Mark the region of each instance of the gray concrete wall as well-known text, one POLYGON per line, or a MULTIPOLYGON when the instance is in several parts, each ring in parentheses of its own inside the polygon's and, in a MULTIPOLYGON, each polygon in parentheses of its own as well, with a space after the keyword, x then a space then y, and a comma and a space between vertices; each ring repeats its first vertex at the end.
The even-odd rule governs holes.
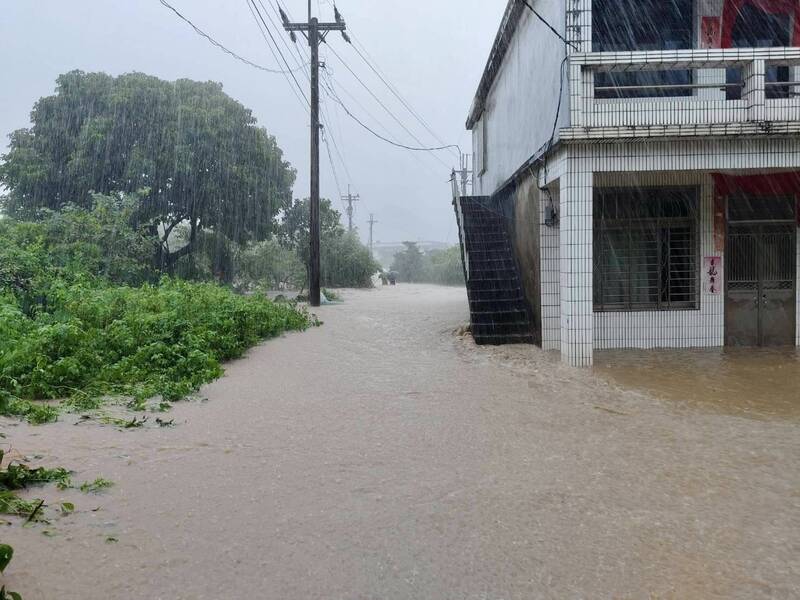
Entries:
POLYGON ((541 345, 542 337, 540 227, 540 199, 541 193, 536 184, 536 177, 529 176, 499 194, 497 199, 505 217, 515 259, 519 268, 521 284, 531 319, 532 332, 537 344, 541 345))

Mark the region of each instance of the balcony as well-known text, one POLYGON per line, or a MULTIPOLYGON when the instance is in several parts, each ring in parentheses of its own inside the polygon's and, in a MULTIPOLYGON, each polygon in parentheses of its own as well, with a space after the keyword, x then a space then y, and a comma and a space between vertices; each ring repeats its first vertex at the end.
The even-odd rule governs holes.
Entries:
POLYGON ((577 138, 634 137, 656 135, 704 135, 758 133, 800 133, 800 68, 800 47, 781 47, 776 48, 694 49, 684 50, 580 53, 570 56, 570 94, 571 128, 562 131, 562 139, 577 138), (630 79, 609 77, 595 77, 599 73, 619 74, 643 71, 691 73, 678 83, 658 83, 671 79, 645 78, 645 84, 609 86, 608 82, 630 79), (771 81, 767 73, 775 73, 775 67, 783 67, 781 81, 771 81), (727 73, 741 73, 732 84, 727 73))

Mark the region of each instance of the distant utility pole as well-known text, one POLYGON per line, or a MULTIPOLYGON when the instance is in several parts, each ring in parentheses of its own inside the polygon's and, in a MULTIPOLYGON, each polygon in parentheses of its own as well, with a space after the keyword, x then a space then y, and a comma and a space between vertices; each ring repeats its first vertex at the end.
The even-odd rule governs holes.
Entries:
POLYGON ((342 200, 348 203, 346 212, 348 217, 348 229, 351 234, 353 231, 353 203, 360 200, 360 195, 355 195, 355 196, 350 193, 350 185, 348 185, 348 192, 347 196, 342 196, 342 200))
POLYGON ((460 154, 460 168, 458 172, 460 174, 461 182, 461 196, 467 196, 467 187, 469 179, 469 155, 465 154, 460 154))
POLYGON ((373 248, 373 233, 374 225, 379 223, 374 218, 374 214, 370 214, 370 219, 367 223, 370 225, 369 240, 369 245, 370 255, 374 257, 373 248))
POLYGON ((340 31, 347 42, 346 25, 339 12, 335 7, 335 23, 320 23, 316 17, 312 17, 312 0, 308 1, 308 21, 304 23, 291 23, 284 11, 280 8, 280 12, 284 27, 290 34, 292 41, 296 42, 295 32, 300 31, 307 39, 311 49, 311 75, 310 79, 311 89, 311 132, 310 205, 310 266, 309 299, 311 306, 317 307, 321 305, 320 284, 320 192, 319 171, 320 155, 319 78, 319 45, 330 31, 340 31))

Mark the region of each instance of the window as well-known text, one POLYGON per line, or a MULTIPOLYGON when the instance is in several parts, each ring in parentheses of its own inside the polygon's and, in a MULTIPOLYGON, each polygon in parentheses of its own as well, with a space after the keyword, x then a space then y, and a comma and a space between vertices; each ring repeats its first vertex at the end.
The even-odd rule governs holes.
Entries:
MULTIPOLYGON (((789 14, 770 14, 753 5, 748 4, 741 7, 738 13, 732 30, 731 39, 732 46, 739 48, 777 47, 790 46, 792 20, 789 14)), ((742 84, 743 78, 741 69, 727 69, 727 99, 732 100, 741 99, 743 89, 742 84)), ((767 84, 791 81, 789 66, 768 66, 766 76, 767 84)), ((766 89, 766 98, 788 98, 792 96, 792 87, 768 85, 766 89)))
POLYGON ((487 156, 486 141, 486 115, 484 114, 476 124, 474 132, 475 141, 474 156, 474 166, 476 174, 480 176, 485 172, 487 163, 486 160, 487 156))
MULTIPOLYGON (((593 28, 593 51, 635 51, 689 49, 693 48, 693 0, 594 0, 592 16, 593 28)), ((693 83, 692 72, 687 70, 666 71, 612 72, 595 74, 596 98, 680 97, 692 95, 692 87, 686 87, 693 83)))
POLYGON ((698 217, 696 188, 642 188, 622 189, 597 189, 594 202, 594 306, 596 312, 619 311, 697 309, 699 284, 697 226, 698 217))

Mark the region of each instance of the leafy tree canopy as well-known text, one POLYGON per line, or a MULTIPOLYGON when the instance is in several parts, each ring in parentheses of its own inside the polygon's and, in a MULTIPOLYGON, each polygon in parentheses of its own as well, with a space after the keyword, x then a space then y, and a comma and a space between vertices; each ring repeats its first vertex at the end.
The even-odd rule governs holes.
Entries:
MULTIPOLYGON (((320 199, 321 275, 322 285, 334 287, 372 287, 371 277, 379 269, 379 265, 373 260, 368 249, 363 245, 355 234, 349 234, 341 224, 341 214, 333 208, 330 199, 320 199)), ((310 201, 297 199, 284 212, 278 235, 281 244, 295 250, 302 264, 308 265, 310 257, 310 201)))
POLYGON ((354 233, 343 233, 342 235, 327 238, 321 250, 321 278, 323 286, 338 287, 350 287, 359 288, 372 286, 372 276, 381 268, 370 254, 369 249, 365 247, 354 233))
POLYGON ((116 77, 104 74, 75 71, 59 76, 55 95, 39 99, 31 113, 32 127, 11 133, 9 150, 0 163, 0 181, 9 191, 3 202, 4 212, 16 218, 38 218, 41 209, 60 210, 69 204, 87 208, 92 206, 92 194, 130 193, 146 189, 134 218, 161 237, 161 265, 172 265, 180 256, 192 253, 200 230, 215 230, 236 243, 264 240, 275 230, 275 216, 290 198, 295 172, 285 160, 276 140, 257 124, 252 112, 225 94, 219 83, 184 80, 169 82, 137 72, 116 77), (175 251, 169 248, 170 233, 180 225, 188 227, 188 243, 175 251))
MULTIPOLYGON (((278 231, 279 239, 283 245, 300 249, 308 247, 310 242, 310 200, 308 198, 301 200, 295 199, 293 203, 285 209, 282 221, 278 231)), ((345 230, 341 224, 341 214, 333 208, 330 200, 322 198, 320 202, 320 231, 321 239, 327 239, 343 235, 345 230)), ((303 256, 307 257, 308 249, 303 256)))

